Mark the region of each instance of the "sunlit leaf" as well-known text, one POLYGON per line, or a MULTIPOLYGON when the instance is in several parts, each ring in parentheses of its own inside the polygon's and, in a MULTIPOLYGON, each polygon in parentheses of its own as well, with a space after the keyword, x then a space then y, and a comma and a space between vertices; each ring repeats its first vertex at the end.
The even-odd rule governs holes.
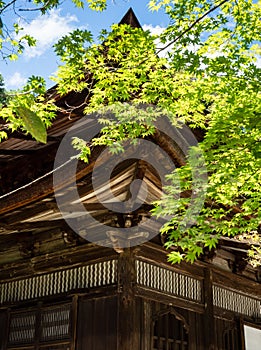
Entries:
POLYGON ((19 106, 18 108, 17 106, 17 113, 19 117, 23 120, 25 129, 38 141, 44 143, 46 143, 47 139, 47 132, 45 126, 43 122, 35 112, 33 112, 29 109, 23 106, 19 106))

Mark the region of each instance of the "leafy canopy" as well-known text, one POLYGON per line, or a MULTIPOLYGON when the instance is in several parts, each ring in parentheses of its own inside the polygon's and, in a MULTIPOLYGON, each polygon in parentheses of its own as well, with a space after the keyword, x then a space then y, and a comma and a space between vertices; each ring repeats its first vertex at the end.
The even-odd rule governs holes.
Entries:
MULTIPOLYGON (((204 153, 204 160, 208 173, 208 181, 204 205, 193 225, 187 225, 184 218, 188 210, 193 211, 193 201, 186 195, 181 195, 177 201, 175 195, 192 193, 196 190, 193 181, 193 162, 188 162, 167 177, 173 185, 166 187, 164 195, 153 210, 153 214, 159 216, 169 215, 173 218, 162 227, 162 233, 167 235, 167 248, 174 248, 168 258, 173 262, 188 261, 193 262, 207 249, 215 248, 220 237, 225 236, 247 239, 254 245, 249 254, 253 265, 261 265, 260 209, 261 199, 261 103, 260 86, 261 76, 257 61, 260 57, 261 1, 245 0, 152 0, 148 3, 150 11, 165 11, 170 19, 170 24, 159 37, 153 36, 147 31, 125 25, 113 25, 110 32, 102 31, 98 42, 94 41, 90 32, 77 30, 60 39, 54 48, 62 63, 53 79, 56 83, 59 94, 64 95, 72 91, 86 91, 85 113, 108 111, 115 113, 115 119, 101 118, 101 122, 104 126, 103 133, 92 143, 109 145, 114 153, 122 150, 122 141, 150 135, 154 132, 153 121, 163 112, 175 126, 185 123, 192 128, 201 128, 205 135, 204 140, 190 151, 195 154, 201 149, 204 153)), ((21 93, 16 95, 1 112, 1 116, 9 122, 12 129, 23 128, 39 141, 44 142, 46 138, 45 129, 54 117, 56 108, 51 100, 45 100, 44 82, 39 78, 33 76, 21 93)), ((34 2, 44 14, 49 8, 60 6, 59 0, 34 2)), ((93 10, 106 10, 106 0, 87 0, 88 4, 93 10)), ((75 147, 83 150, 81 159, 88 159, 89 149, 82 140, 74 139, 75 147)), ((22 50, 20 43, 10 42, 18 52, 22 50)), ((79 0, 73 0, 76 6, 84 8, 84 3, 79 0)), ((2 40, 6 40, 2 30, 2 40)), ((2 11, 6 5, 2 3, 2 11)))

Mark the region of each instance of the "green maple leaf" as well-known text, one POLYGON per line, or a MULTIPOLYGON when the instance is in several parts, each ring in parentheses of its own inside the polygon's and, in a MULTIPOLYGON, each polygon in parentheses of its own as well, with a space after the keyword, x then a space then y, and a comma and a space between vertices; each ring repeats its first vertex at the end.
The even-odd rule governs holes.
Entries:
POLYGON ((37 114, 26 107, 22 106, 20 106, 16 109, 19 116, 23 121, 25 129, 38 141, 44 143, 46 143, 47 139, 47 132, 44 124, 37 114))

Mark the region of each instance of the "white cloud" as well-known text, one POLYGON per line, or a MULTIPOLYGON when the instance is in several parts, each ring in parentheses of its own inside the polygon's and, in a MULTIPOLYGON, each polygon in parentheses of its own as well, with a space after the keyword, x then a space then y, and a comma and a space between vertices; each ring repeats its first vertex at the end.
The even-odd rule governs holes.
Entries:
POLYGON ((71 15, 61 16, 60 10, 54 9, 45 15, 40 15, 33 20, 29 23, 23 22, 20 23, 24 30, 19 35, 28 34, 34 37, 37 41, 37 46, 33 47, 26 47, 25 49, 24 56, 28 59, 35 57, 40 56, 44 53, 62 36, 72 31, 75 27, 74 23, 78 22, 76 15, 71 15))
POLYGON ((148 30, 154 35, 159 35, 167 28, 163 27, 159 26, 160 25, 154 26, 150 24, 146 24, 141 27, 146 31, 147 30, 148 30))
POLYGON ((6 79, 5 84, 6 82, 6 87, 9 89, 17 89, 24 85, 26 83, 27 79, 19 72, 15 72, 11 77, 6 79))

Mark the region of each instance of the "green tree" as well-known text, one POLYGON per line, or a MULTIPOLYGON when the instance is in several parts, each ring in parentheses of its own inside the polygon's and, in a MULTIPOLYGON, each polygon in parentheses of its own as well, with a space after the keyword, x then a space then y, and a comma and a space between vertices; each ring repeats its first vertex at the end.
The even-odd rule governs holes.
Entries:
MULTIPOLYGON (((152 36, 149 32, 123 25, 114 25, 110 32, 102 31, 98 43, 93 44, 90 32, 77 30, 62 39, 54 47, 62 63, 53 79, 57 84, 57 90, 61 95, 86 89, 88 98, 85 109, 86 114, 96 111, 103 112, 112 111, 115 115, 113 121, 102 117, 100 121, 104 126, 103 133, 92 143, 109 145, 115 153, 120 151, 122 141, 146 136, 154 131, 153 122, 160 113, 165 113, 174 126, 185 123, 192 128, 201 128, 205 134, 204 140, 197 146, 191 149, 191 155, 199 154, 199 148, 203 151, 208 174, 205 203, 195 223, 191 226, 183 219, 189 210, 193 211, 191 197, 182 196, 178 202, 173 199, 179 190, 188 193, 193 192, 193 162, 189 162, 168 176, 172 184, 165 189, 165 194, 154 210, 154 215, 171 215, 172 219, 161 229, 168 237, 167 246, 175 248, 170 255, 170 261, 179 262, 184 259, 192 262, 202 254, 205 248, 214 248, 222 235, 249 238, 254 245, 250 255, 252 264, 260 264, 261 182, 261 119, 260 68, 255 64, 260 54, 261 12, 261 2, 249 0, 225 0, 221 1, 205 0, 150 0, 149 5, 151 11, 166 11, 171 23, 159 37, 152 36), (163 57, 159 56, 166 48, 169 52, 163 57), (177 177, 181 188, 176 187, 177 177), (147 108, 138 108, 141 104, 147 108), (161 44, 155 44, 156 39, 161 44), (150 108, 157 105, 157 109, 150 108)), ((28 83, 20 95, 18 94, 1 113, 2 117, 9 121, 12 128, 22 127, 31 133, 37 140, 45 142, 46 137, 45 128, 55 116, 55 108, 53 101, 44 99, 45 88, 42 79, 34 77, 28 83)), ((88 1, 91 7, 101 10, 106 8, 106 1, 88 1)), ((37 2, 45 11, 49 8, 60 4, 52 2, 37 2)), ((77 1, 75 5, 82 7, 84 3, 77 1)), ((84 143, 75 140, 76 147, 84 143)), ((89 153, 84 145, 84 155, 89 153)))
POLYGON ((4 81, 2 76, 0 73, 0 107, 6 103, 6 93, 4 85, 4 81))

